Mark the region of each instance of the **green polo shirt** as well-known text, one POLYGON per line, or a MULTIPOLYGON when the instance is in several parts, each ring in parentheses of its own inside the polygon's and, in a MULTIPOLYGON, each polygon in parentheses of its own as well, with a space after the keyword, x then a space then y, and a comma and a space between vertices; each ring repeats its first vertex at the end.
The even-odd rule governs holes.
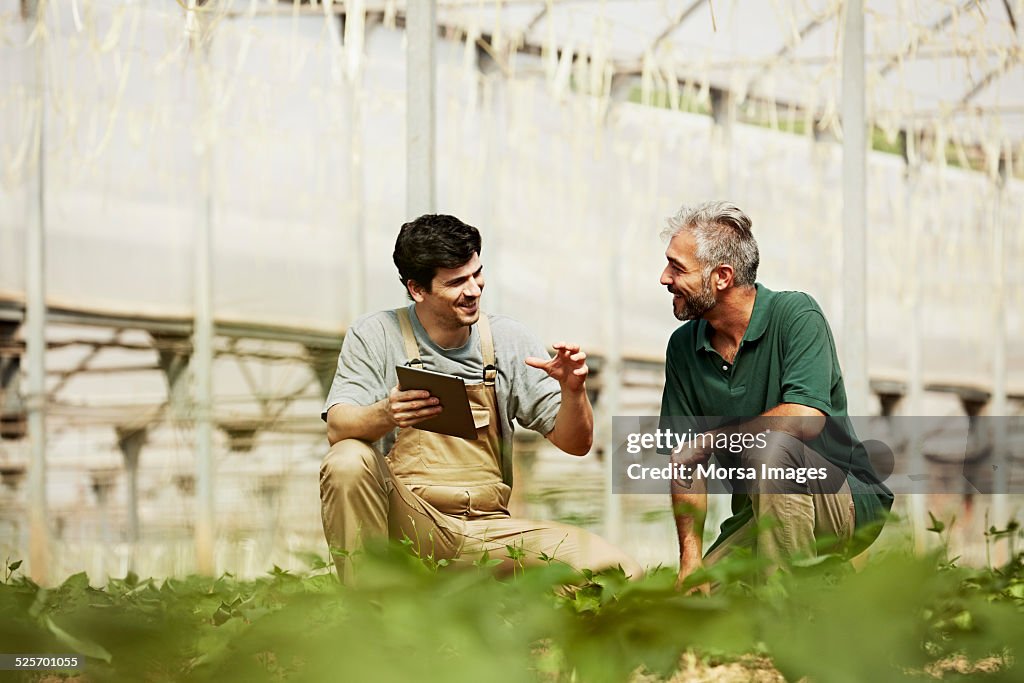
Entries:
MULTIPOLYGON (((818 304, 808 294, 792 291, 774 292, 758 283, 751 318, 732 364, 725 361, 711 345, 709 324, 703 319, 686 322, 674 332, 669 341, 666 356, 666 378, 661 411, 662 416, 695 417, 755 417, 783 403, 795 403, 818 409, 830 418, 820 434, 806 444, 849 473, 847 478, 853 495, 857 529, 878 522, 891 507, 894 495, 876 477, 863 449, 854 448, 858 442, 852 425, 847 418, 846 394, 831 330, 818 304)), ((750 496, 735 493, 732 498, 732 516, 722 524, 720 536, 712 548, 753 517, 750 496)))

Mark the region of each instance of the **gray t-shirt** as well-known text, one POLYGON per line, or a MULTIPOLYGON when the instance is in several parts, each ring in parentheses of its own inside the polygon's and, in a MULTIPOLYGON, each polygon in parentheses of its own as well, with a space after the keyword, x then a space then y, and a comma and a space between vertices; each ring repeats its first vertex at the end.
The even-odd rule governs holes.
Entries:
MULTIPOLYGON (((553 429, 560 403, 560 385, 543 371, 526 365, 524 359, 529 356, 549 358, 547 350, 524 325, 509 317, 491 314, 489 318, 494 342, 497 371, 496 389, 501 425, 503 454, 512 454, 513 418, 522 426, 546 435, 553 429)), ((397 383, 395 366, 408 362, 396 311, 388 310, 362 316, 351 325, 344 339, 335 376, 321 416, 325 421, 328 408, 336 404, 367 406, 384 399, 397 383)), ((480 383, 483 378, 483 363, 477 324, 472 326, 470 337, 466 344, 456 349, 442 349, 431 340, 416 316, 414 303, 408 306, 413 329, 425 369, 460 376, 469 383, 480 383)), ((382 453, 389 452, 397 436, 397 428, 373 444, 382 453)), ((511 483, 511 458, 504 457, 503 472, 506 481, 511 483)))

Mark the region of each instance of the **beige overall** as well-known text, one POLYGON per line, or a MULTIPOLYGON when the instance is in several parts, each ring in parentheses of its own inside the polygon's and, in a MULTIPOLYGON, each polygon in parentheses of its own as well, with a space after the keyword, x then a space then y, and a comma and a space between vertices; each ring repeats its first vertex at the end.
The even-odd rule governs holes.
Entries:
MULTIPOLYGON (((324 531, 330 548, 350 552, 360 549, 364 538, 386 536, 397 540, 410 539, 413 550, 422 557, 471 562, 487 551, 510 571, 514 565, 506 546, 522 550, 519 562, 527 566, 543 563, 543 554, 576 568, 599 569, 618 565, 635 578, 641 570, 635 561, 593 533, 568 525, 511 518, 507 509, 511 488, 502 478, 501 431, 495 384, 494 346, 487 317, 483 313, 478 323, 484 369, 483 382, 466 385, 477 431, 477 440, 467 440, 412 428, 401 429, 390 453, 382 458, 368 443, 352 438, 334 444, 322 464, 320 482, 324 531)), ((397 310, 409 364, 423 366, 406 308, 397 310)), ((350 582, 354 575, 353 561, 335 553, 335 562, 342 581, 350 582)))

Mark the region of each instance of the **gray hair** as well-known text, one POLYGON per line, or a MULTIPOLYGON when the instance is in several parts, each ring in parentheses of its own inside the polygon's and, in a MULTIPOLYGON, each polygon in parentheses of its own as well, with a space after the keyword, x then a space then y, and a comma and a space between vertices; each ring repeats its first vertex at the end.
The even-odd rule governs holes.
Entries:
POLYGON ((737 286, 754 285, 759 263, 758 247, 751 231, 752 221, 737 205, 726 201, 710 201, 694 206, 684 206, 673 216, 667 219, 667 226, 661 233, 662 238, 668 240, 685 231, 690 231, 694 236, 696 243, 696 258, 703 268, 704 277, 708 277, 713 269, 724 264, 731 265, 735 273, 734 282, 737 286))

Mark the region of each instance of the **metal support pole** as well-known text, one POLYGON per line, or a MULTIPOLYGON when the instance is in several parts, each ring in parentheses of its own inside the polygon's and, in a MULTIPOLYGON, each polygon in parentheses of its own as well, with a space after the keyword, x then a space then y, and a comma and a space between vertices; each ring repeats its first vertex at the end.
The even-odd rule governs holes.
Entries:
POLYGON ((711 92, 711 101, 712 115, 715 126, 713 135, 718 144, 717 163, 714 168, 717 193, 720 198, 733 200, 735 174, 734 159, 733 130, 736 116, 736 101, 734 96, 731 92, 717 89, 711 92))
POLYGON ((211 249, 212 215, 212 200, 206 187, 204 201, 205 209, 203 218, 199 221, 195 244, 194 278, 195 292, 193 373, 195 386, 195 399, 194 410, 196 441, 196 517, 195 534, 198 572, 211 575, 214 571, 214 537, 213 463, 212 385, 213 341, 211 249))
MULTIPOLYGON (((917 163, 907 158, 904 211, 906 223, 905 227, 910 237, 908 250, 911 263, 907 280, 908 294, 907 301, 908 374, 905 406, 907 413, 911 418, 908 423, 910 430, 907 448, 908 462, 908 473, 916 475, 924 474, 927 467, 923 454, 923 437, 919 418, 923 415, 923 400, 924 394, 922 346, 923 316, 924 307, 920 301, 922 274, 920 270, 924 261, 919 254, 922 247, 921 230, 922 222, 917 218, 915 201, 919 180, 919 170, 917 163)), ((909 495, 909 514, 913 530, 915 550, 920 553, 925 551, 928 534, 926 530, 927 504, 927 494, 923 491, 909 495)), ((915 144, 915 142, 905 140, 905 144, 915 144)), ((927 486, 927 480, 922 480, 922 486, 927 486)), ((913 135, 913 131, 907 131, 906 135, 913 135)))
POLYGON ((406 117, 407 139, 407 213, 410 218, 436 211, 436 148, 436 74, 435 53, 436 31, 436 0, 418 0, 407 4, 406 17, 407 59, 407 106, 406 117))
POLYGON ((510 171, 503 162, 506 157, 506 148, 508 144, 509 112, 509 84, 498 68, 484 75, 485 81, 485 110, 479 113, 484 128, 482 153, 483 157, 482 169, 490 180, 491 193, 494 199, 490 203, 490 220, 488 246, 487 268, 497 276, 488 279, 488 301, 487 306, 490 310, 501 311, 503 304, 503 264, 509 260, 504 258, 503 237, 505 229, 501 199, 506 182, 505 177, 510 171))
POLYGON ((177 426, 187 421, 190 417, 189 412, 191 408, 189 392, 187 371, 192 350, 191 340, 187 334, 172 334, 164 332, 149 332, 158 353, 158 364, 165 374, 168 386, 168 402, 170 419, 177 426))
POLYGON ((863 0, 848 0, 845 6, 843 60, 842 107, 843 141, 843 280, 844 284, 842 325, 844 358, 843 373, 848 396, 848 413, 853 416, 866 416, 869 390, 866 356, 867 342, 866 291, 866 163, 867 149, 865 111, 864 23, 863 0))
MULTIPOLYGON (((39 584, 45 584, 49 576, 50 550, 50 533, 47 516, 47 480, 45 411, 46 405, 45 378, 45 335, 46 313, 45 280, 45 169, 44 142, 45 120, 45 31, 36 32, 31 80, 31 109, 35 114, 34 138, 32 142, 32 157, 35 162, 35 174, 28 177, 26 187, 29 198, 27 202, 25 253, 26 299, 25 312, 25 364, 26 388, 24 398, 30 454, 29 475, 29 568, 32 579, 39 584)), ((23 5, 26 37, 32 34, 37 22, 46 22, 38 0, 26 0, 23 5)))
POLYGON ((343 36, 339 25, 340 17, 332 17, 331 27, 339 44, 344 48, 345 68, 337 71, 343 75, 346 88, 342 89, 342 102, 345 120, 348 124, 347 137, 344 141, 348 164, 348 189, 351 211, 346 227, 346 239, 350 249, 350 256, 346 262, 348 273, 348 313, 345 323, 349 324, 366 311, 366 282, 365 211, 363 161, 363 83, 362 52, 367 29, 364 2, 346 2, 343 29, 343 36))
POLYGON ((195 391, 194 408, 195 430, 196 501, 195 534, 197 572, 211 576, 215 571, 215 524, 212 401, 213 338, 214 334, 212 280, 212 234, 214 226, 214 194, 213 123, 214 109, 210 67, 208 38, 205 34, 204 18, 200 13, 197 17, 199 28, 194 37, 199 99, 199 115, 204 124, 200 129, 201 142, 199 206, 194 249, 194 319, 192 369, 195 391))
POLYGON ((352 78, 348 92, 349 141, 350 189, 353 210, 349 227, 352 256, 345 265, 349 268, 349 308, 348 325, 364 313, 366 308, 366 264, 364 194, 362 155, 363 151, 362 108, 362 70, 352 78))
POLYGON ((621 412, 621 392, 623 363, 621 350, 622 304, 621 268, 622 258, 620 235, 631 233, 632 229, 622 233, 613 229, 606 237, 606 266, 608 275, 604 287, 605 298, 604 313, 606 348, 604 361, 601 368, 601 390, 600 397, 602 421, 604 434, 605 506, 604 517, 606 538, 614 544, 620 543, 622 534, 621 496, 613 492, 615 478, 614 459, 616 444, 613 437, 613 418, 621 412))
POLYGON ((1005 252, 1006 220, 1003 211, 1009 169, 1004 156, 1000 161, 999 176, 995 182, 993 201, 990 211, 990 226, 992 238, 992 259, 994 263, 995 283, 993 290, 993 328, 992 393, 988 409, 992 424, 993 453, 992 523, 999 529, 1008 522, 1008 498, 1007 494, 1009 481, 1008 437, 1006 420, 1007 412, 1007 372, 1006 257, 1005 252))
POLYGON ((127 478, 127 539, 133 546, 133 561, 135 552, 134 546, 138 543, 140 532, 138 509, 138 465, 141 449, 146 441, 148 431, 146 427, 137 428, 125 427, 116 428, 118 442, 124 461, 124 465, 127 478))
POLYGON ((197 558, 197 570, 204 574, 212 574, 214 570, 214 537, 213 463, 212 444, 213 436, 212 407, 213 320, 212 315, 212 279, 211 264, 212 200, 206 187, 204 202, 205 208, 204 215, 198 226, 195 249, 195 292, 193 373, 195 385, 196 475, 196 519, 195 534, 197 558))

